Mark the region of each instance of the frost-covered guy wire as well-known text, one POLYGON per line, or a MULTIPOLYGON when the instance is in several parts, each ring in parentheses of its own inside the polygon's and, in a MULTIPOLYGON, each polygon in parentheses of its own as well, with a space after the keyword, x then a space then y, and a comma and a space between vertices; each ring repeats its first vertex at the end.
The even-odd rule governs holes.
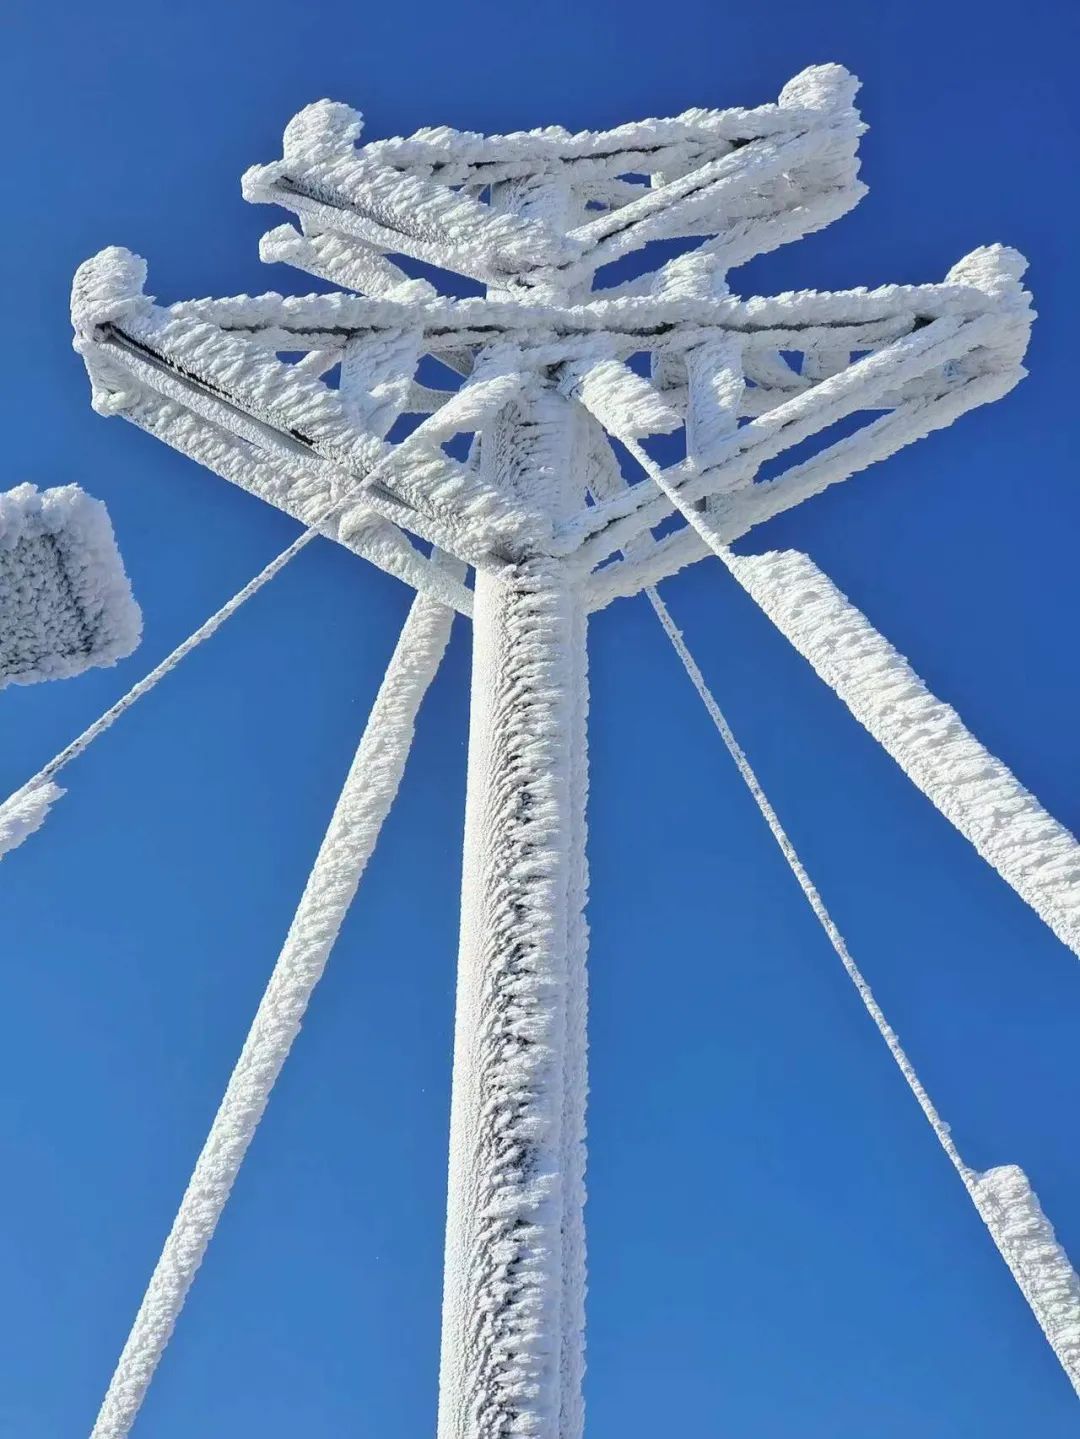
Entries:
POLYGON ((679 494, 631 436, 624 437, 628 448, 682 513, 693 530, 915 784, 1073 952, 1080 956, 1080 844, 970 732, 952 707, 936 699, 906 661, 806 555, 790 551, 738 557, 727 545, 711 510, 697 510, 679 494))
POLYGON ((91 1439, 124 1439, 130 1430, 210 1240, 275 1083, 296 1035, 398 788, 412 741, 417 711, 443 656, 454 611, 424 596, 417 596, 388 666, 353 761, 278 960, 168 1236, 94 1426, 91 1439))
MULTIPOLYGON (((54 803, 67 792, 54 782, 59 773, 82 754, 124 714, 214 633, 325 529, 349 499, 351 490, 327 504, 300 535, 161 661, 23 785, 0 805, 0 858, 40 828, 54 803)), ((455 608, 468 608, 467 596, 460 583, 460 577, 443 566, 432 564, 424 591, 449 603, 455 608)))
MULTIPOLYGON (((941 1117, 855 961, 711 691, 682 634, 655 586, 646 586, 646 597, 810 906, 935 1135, 952 1164, 1071 1383, 1080 1394, 1080 1280, 1057 1240, 1024 1173, 1015 1166, 1000 1167, 980 1174, 963 1161, 949 1127, 941 1117)), ((597 498, 610 498, 626 489, 626 480, 593 446, 591 452, 590 489, 597 498)), ((642 537, 627 551, 629 559, 642 559, 656 546, 651 537, 642 537)), ((720 556, 730 565, 745 563, 726 551, 720 556)))
MULTIPOLYGON (((75 676, 94 666, 111 666, 132 652, 141 638, 141 613, 133 597, 104 504, 72 485, 40 491, 25 483, 0 495, 0 687, 75 676)), ((41 827, 51 806, 64 791, 51 782, 52 776, 41 773, 0 804, 0 858, 41 827)))
POLYGON ((189 636, 4 802, 0 804, 0 856, 14 848, 41 826, 52 806, 66 791, 55 783, 56 776, 70 763, 76 759, 118 719, 196 648, 215 633, 245 602, 271 579, 320 532, 313 527, 299 536, 189 636))
POLYGON ((1023 1171, 1011 1165, 980 1173, 965 1164, 946 1124, 935 1106, 853 957, 705 680, 670 612, 655 588, 649 587, 645 593, 660 623, 802 891, 946 1155, 952 1163, 1074 1388, 1080 1395, 1080 1281, 1055 1236, 1023 1171))
POLYGON ((452 1114, 439 1439, 580 1439, 584 1254, 585 937, 585 612, 645 587, 710 552, 692 517, 703 514, 721 544, 1007 391, 1018 381, 1032 316, 1017 256, 998 247, 973 253, 937 284, 738 299, 726 287, 730 267, 831 222, 859 201, 857 82, 839 66, 818 66, 794 78, 771 106, 694 111, 602 132, 478 135, 441 128, 359 146, 362 118, 347 106, 319 101, 288 124, 281 158, 244 176, 246 197, 290 209, 301 225, 272 228, 261 252, 359 293, 245 296, 158 306, 143 291, 144 265, 123 251, 108 251, 79 270, 72 300, 77 342, 101 413, 123 415, 244 489, 304 520, 335 495, 352 496, 328 531, 342 544, 426 593, 434 579, 421 543, 437 545, 474 568, 474 665, 452 1114), (697 246, 638 279, 604 289, 605 267, 657 239, 697 246), (406 273, 403 258, 480 280, 487 295, 458 301, 406 273), (759 468, 856 415, 863 427, 760 484, 759 468), (648 462, 640 440, 682 430, 687 458, 663 469, 648 462), (607 434, 625 441, 644 463, 645 480, 623 485, 607 434), (676 512, 690 522, 654 544, 650 532, 676 512), (451 440, 476 435, 468 463, 453 457, 451 440), (652 361, 648 380, 631 363, 644 351, 652 361))

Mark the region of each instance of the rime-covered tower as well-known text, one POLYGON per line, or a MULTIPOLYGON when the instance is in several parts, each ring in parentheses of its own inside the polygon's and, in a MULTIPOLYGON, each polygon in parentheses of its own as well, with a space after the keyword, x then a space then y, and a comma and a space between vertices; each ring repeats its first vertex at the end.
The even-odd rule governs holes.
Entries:
MULTIPOLYGON (((586 633, 589 613, 716 552, 927 793, 1070 943, 1078 927, 1055 882, 1076 846, 999 765, 997 805, 972 782, 960 795, 921 715, 856 691, 820 624, 822 612, 918 705, 900 658, 803 557, 735 560, 727 546, 752 527, 1006 392, 1018 381, 1031 318, 1018 255, 997 247, 966 257, 939 284, 739 299, 727 286, 733 266, 836 220, 858 201, 856 81, 837 65, 808 69, 760 109, 699 110, 594 134, 554 129, 492 137, 440 128, 361 146, 361 118, 346 106, 320 101, 289 123, 282 158, 245 175, 245 197, 282 206, 300 219, 266 234, 261 252, 340 286, 332 295, 201 300, 160 308, 143 293, 143 264, 125 252, 107 250, 80 270, 72 303, 77 337, 101 412, 122 415, 414 587, 429 678, 454 610, 472 616, 474 659, 452 1109, 439 1439, 579 1439, 582 1429, 586 1051, 586 633), (608 284, 606 268, 655 241, 685 240, 684 252, 624 283, 608 284), (440 270, 481 283, 485 295, 457 300, 439 291, 440 270)), ((270 1087, 274 1074, 219 1121, 228 1132, 184 1204, 94 1433, 118 1439, 130 1426, 270 1087)), ((990 758, 944 705, 951 736, 978 772, 990 758)), ((279 1067, 303 1009, 277 1047, 279 1067)))

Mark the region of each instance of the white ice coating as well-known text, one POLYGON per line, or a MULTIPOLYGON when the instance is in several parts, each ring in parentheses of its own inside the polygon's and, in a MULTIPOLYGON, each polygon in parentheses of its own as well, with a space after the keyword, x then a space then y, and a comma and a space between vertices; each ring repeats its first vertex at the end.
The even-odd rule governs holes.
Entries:
POLYGON ((321 100, 300 113, 287 127, 281 161, 251 169, 243 179, 247 199, 280 203, 301 217, 307 230, 337 235, 386 251, 396 251, 501 286, 512 277, 546 286, 544 274, 558 271, 566 284, 582 283, 599 267, 657 238, 725 232, 732 241, 728 264, 801 235, 847 211, 860 197, 855 152, 863 127, 853 104, 858 82, 839 66, 817 66, 784 88, 778 103, 749 110, 692 110, 672 119, 643 121, 607 132, 574 135, 557 127, 489 138, 442 128, 356 148, 362 127, 358 113, 341 104, 321 100), (534 213, 499 213, 474 198, 491 185, 539 177, 570 183, 582 223, 563 233, 534 213), (645 184, 626 181, 629 174, 646 175, 645 184))
POLYGON ((356 423, 355 412, 347 408, 339 393, 276 358, 273 353, 236 333, 229 334, 194 320, 153 309, 126 323, 125 334, 169 359, 169 370, 157 369, 138 356, 128 356, 126 362, 143 384, 202 413, 204 417, 233 428, 256 445, 273 432, 278 449, 290 450, 288 436, 309 447, 311 466, 328 465, 342 488, 361 482, 356 500, 392 520, 404 520, 420 535, 471 560, 529 533, 530 522, 543 532, 543 521, 508 506, 503 498, 478 484, 475 474, 440 451, 411 456, 409 464, 395 470, 395 448, 356 423), (230 413, 219 397, 223 390, 231 390, 249 419, 230 413), (207 388, 193 395, 186 381, 196 376, 207 388))
POLYGON ((39 781, 35 780, 22 787, 0 805, 0 858, 18 847, 29 836, 38 830, 44 822, 53 804, 66 792, 52 781, 39 781))
POLYGON ((1075 838, 1045 811, 1036 798, 971 734, 953 708, 934 697, 908 663, 805 554, 785 550, 756 556, 724 555, 729 570, 800 653, 919 788, 1065 943, 1080 955, 1080 849, 1075 838))
POLYGON ((371 155, 358 153, 339 119, 347 108, 324 100, 309 107, 289 125, 282 162, 250 169, 242 179, 245 198, 255 201, 279 201, 286 197, 290 208, 319 230, 341 229, 344 234, 383 250, 403 250, 419 259, 499 284, 517 272, 565 263, 576 257, 578 248, 539 221, 495 211, 463 191, 386 165, 371 155))
MULTIPOLYGON (((121 332, 102 329, 120 302, 108 292, 110 282, 129 284, 138 269, 109 250, 79 268, 72 293, 77 343, 95 383, 95 403, 106 412, 124 413, 139 405, 147 390, 172 401, 209 424, 235 433, 254 450, 291 464, 301 457, 307 468, 326 477, 332 491, 353 490, 357 507, 408 525, 414 532, 470 561, 542 538, 551 522, 513 504, 480 482, 475 469, 455 461, 436 447, 414 454, 395 470, 395 448, 359 421, 357 409, 315 375, 283 361, 252 331, 251 306, 236 302, 228 329, 198 319, 198 312, 169 311, 130 299, 121 332)), ((405 385, 398 396, 403 405, 409 393, 405 385)), ((380 428, 386 421, 385 404, 380 413, 380 428)), ((278 296, 278 309, 288 314, 278 296)))
MULTIPOLYGON (((973 407, 998 400, 1014 386, 1024 371, 1012 368, 1003 373, 988 373, 966 381, 936 398, 917 401, 885 415, 768 482, 752 483, 745 473, 726 476, 719 465, 709 470, 709 514, 716 543, 728 545, 771 517, 801 503, 940 428, 946 427, 973 407)), ((710 545, 690 522, 661 541, 642 557, 626 558, 594 572, 590 587, 590 610, 604 608, 616 598, 633 595, 709 555, 710 545)), ((619 546, 624 532, 636 533, 641 517, 632 516, 587 543, 603 550, 619 546)), ((678 492, 686 501, 699 497, 700 481, 696 471, 689 475, 687 488, 678 492)), ((660 518, 666 506, 659 502, 646 514, 660 518)))
POLYGON ((438 598, 465 614, 471 613, 472 595, 462 582, 420 553, 397 527, 354 499, 338 506, 331 497, 341 489, 334 479, 301 459, 276 456, 273 462, 260 458, 252 446, 212 422, 197 417, 187 408, 148 391, 137 396, 124 412, 125 418, 227 480, 340 543, 418 591, 438 598))
MULTIPOLYGON (((830 223, 859 201, 857 80, 831 64, 799 74, 774 103, 753 109, 703 110, 577 135, 559 127, 491 137, 439 127, 363 145, 360 113, 329 100, 307 107, 286 128, 281 159, 247 172, 245 195, 290 209, 301 224, 270 230, 260 252, 345 288, 336 294, 199 299, 161 308, 143 293, 145 266, 126 252, 109 249, 77 274, 71 313, 99 412, 123 415, 224 477, 323 531, 420 591, 477 616, 452 1117, 439 1439, 581 1439, 585 1262, 583 1210, 586 1067, 585 791, 586 611, 640 589, 1007 390, 1019 379, 1031 318, 1019 256, 1000 247, 974 252, 940 283, 735 298, 726 287, 728 268, 830 223), (604 266, 651 241, 677 237, 698 243, 648 275, 604 290, 604 266), (758 468, 843 419, 879 410, 878 418, 762 484, 758 468), (407 273, 413 261, 484 281, 488 294, 459 301, 407 273), (638 441, 684 430, 687 458, 662 470, 638 441), (426 555, 411 536, 475 567, 475 594, 426 555), (627 487, 608 435, 630 446, 647 478, 627 487), (459 434, 472 436, 469 462, 454 460, 444 447, 459 434), (651 531, 676 511, 689 523, 657 543, 651 531), (643 353, 652 360, 649 380, 634 370, 643 353)), ((146 1318, 135 1389, 120 1387, 111 1439, 124 1432, 124 1392, 141 1396, 168 1332, 146 1318)), ((189 1281, 173 1269, 164 1312, 189 1281)))
POLYGON ((34 485, 24 484, 0 495, 0 687, 75 676, 93 667, 109 666, 133 652, 141 636, 141 613, 133 597, 104 504, 73 485, 39 491, 34 485))
POLYGON ((422 596, 417 596, 393 654, 295 916, 108 1389, 92 1433, 92 1439, 124 1439, 133 1424, 286 1057, 296 1037, 314 987, 319 980, 400 783, 412 741, 417 711, 445 651, 454 612, 422 596))
POLYGON ((1017 1165, 1004 1165, 982 1173, 969 1172, 969 1190, 1001 1253, 1075 1390, 1080 1396, 1080 1280, 1043 1211, 1026 1175, 1017 1165))
MULTIPOLYGON (((709 512, 725 543, 771 515, 802 501, 973 407, 1006 392, 1024 373, 1020 364, 1031 322, 1029 298, 1018 282, 1024 261, 1013 252, 997 247, 968 256, 933 297, 908 309, 906 317, 873 314, 877 306, 866 304, 864 312, 876 335, 875 349, 816 383, 792 372, 774 352, 756 353, 757 336, 748 335, 742 346, 743 368, 766 365, 775 399, 721 439, 714 434, 709 465, 701 466, 694 457, 664 469, 661 484, 655 463, 643 462, 649 481, 587 511, 578 521, 579 561, 592 566, 678 507, 673 492, 686 503, 717 496, 709 512), (877 409, 890 411, 766 483, 752 483, 761 466, 848 416, 877 409)), ((824 316, 794 340, 797 346, 816 348, 831 336, 827 313, 854 315, 869 296, 833 296, 824 316)), ((623 442, 634 438, 629 429, 595 413, 623 442)), ((821 297, 807 296, 798 308, 806 317, 814 312, 821 297)), ((701 557, 700 541, 690 541, 690 555, 701 557)), ((724 308, 730 301, 695 301, 724 308)), ((758 387, 740 391, 743 398, 758 394, 758 387)))

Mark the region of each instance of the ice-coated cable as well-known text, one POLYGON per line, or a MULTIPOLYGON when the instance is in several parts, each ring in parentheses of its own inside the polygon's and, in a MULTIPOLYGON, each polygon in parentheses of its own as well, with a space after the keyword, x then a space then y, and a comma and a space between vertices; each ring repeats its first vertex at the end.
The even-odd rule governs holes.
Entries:
POLYGON ((999 760, 982 746, 952 707, 936 699, 910 665, 805 555, 789 551, 737 557, 719 537, 707 511, 699 511, 682 495, 631 436, 625 436, 626 447, 744 589, 912 781, 1069 949, 1080 956, 1080 845, 999 760))
POLYGON ((930 1097, 835 924, 667 608, 654 586, 645 591, 658 619, 802 891, 941 1146, 956 1171, 1072 1385, 1080 1395, 1080 1281, 1045 1215, 1027 1178, 1017 1166, 1002 1166, 979 1174, 964 1162, 946 1124, 930 1097))
POLYGON ((280 572, 296 555, 321 533, 326 523, 355 493, 362 483, 358 481, 329 503, 302 533, 135 685, 0 805, 0 857, 18 846, 42 825, 52 806, 66 791, 55 783, 56 776, 114 724, 116 720, 152 689, 196 648, 209 638, 249 599, 280 572))
POLYGON ((15 848, 43 823, 51 807, 66 791, 55 783, 55 778, 66 766, 84 753, 89 746, 196 648, 215 633, 239 608, 271 579, 319 533, 317 525, 305 531, 127 692, 7 799, 0 806, 0 856, 15 848))

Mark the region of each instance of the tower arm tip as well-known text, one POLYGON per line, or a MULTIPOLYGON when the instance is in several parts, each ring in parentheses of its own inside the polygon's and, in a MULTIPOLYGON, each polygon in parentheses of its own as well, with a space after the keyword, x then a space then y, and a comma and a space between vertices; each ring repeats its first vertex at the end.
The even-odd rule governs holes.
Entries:
POLYGON ((959 284, 971 286, 998 300, 1014 297, 1029 302, 1031 297, 1020 283, 1028 267, 1028 261, 1022 252, 999 243, 975 249, 956 263, 946 275, 946 284, 959 284))
POLYGON ((780 92, 779 105, 785 108, 802 108, 814 110, 841 111, 853 108, 855 97, 861 87, 860 80, 840 64, 827 63, 808 67, 788 81, 780 92))
POLYGON ((153 302, 144 292, 147 274, 146 260, 125 248, 109 246, 79 266, 74 276, 71 298, 71 319, 77 335, 86 335, 102 325, 146 310, 153 302))
POLYGON ((283 137, 283 155, 291 162, 309 163, 329 159, 352 148, 362 135, 363 117, 361 113, 344 103, 321 99, 300 110, 286 125, 283 137))

